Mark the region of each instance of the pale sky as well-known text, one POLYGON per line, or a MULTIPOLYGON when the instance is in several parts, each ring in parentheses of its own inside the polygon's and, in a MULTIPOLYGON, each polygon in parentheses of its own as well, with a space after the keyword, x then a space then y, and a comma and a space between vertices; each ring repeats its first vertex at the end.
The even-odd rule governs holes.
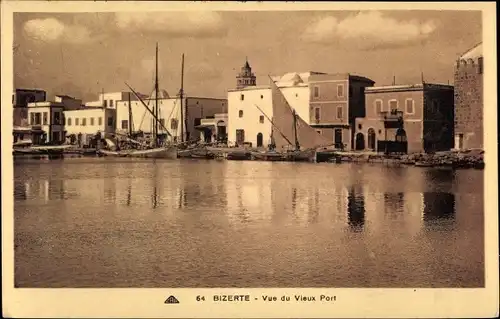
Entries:
POLYGON ((212 97, 226 97, 227 90, 235 87, 235 77, 247 58, 257 76, 257 84, 266 84, 267 74, 278 75, 288 72, 300 72, 315 71, 333 73, 347 72, 371 78, 378 85, 389 85, 395 75, 397 84, 418 83, 423 71, 426 82, 453 83, 453 65, 460 54, 481 41, 481 13, 476 11, 344 11, 227 12, 127 13, 14 13, 14 85, 18 88, 43 88, 50 94, 67 94, 89 101, 95 99, 100 91, 127 91, 124 81, 143 93, 150 94, 154 86, 154 65, 155 43, 159 42, 160 86, 174 96, 180 88, 181 54, 185 52, 185 91, 189 96, 212 97))

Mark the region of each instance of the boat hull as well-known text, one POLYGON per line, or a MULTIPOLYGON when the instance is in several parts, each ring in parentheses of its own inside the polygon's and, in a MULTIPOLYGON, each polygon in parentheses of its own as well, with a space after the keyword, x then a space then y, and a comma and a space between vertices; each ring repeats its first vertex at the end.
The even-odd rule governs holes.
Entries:
POLYGON ((129 150, 117 151, 99 150, 99 154, 104 156, 119 157, 147 158, 175 159, 177 159, 177 147, 165 147, 152 149, 140 150, 129 150))
POLYGON ((272 152, 252 152, 251 155, 252 155, 252 159, 262 161, 284 161, 285 159, 284 155, 280 153, 272 152))

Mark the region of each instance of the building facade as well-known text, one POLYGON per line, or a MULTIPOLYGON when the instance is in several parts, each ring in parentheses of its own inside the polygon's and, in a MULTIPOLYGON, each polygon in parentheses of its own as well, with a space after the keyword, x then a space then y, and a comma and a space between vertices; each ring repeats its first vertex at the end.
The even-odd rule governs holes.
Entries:
POLYGON ((454 148, 460 149, 483 148, 483 61, 482 42, 465 53, 456 61, 454 77, 455 95, 455 131, 454 148))
POLYGON ((57 102, 52 102, 46 101, 44 102, 38 102, 28 103, 28 110, 29 124, 34 131, 43 131, 42 135, 38 141, 32 141, 36 144, 42 143, 59 144, 63 143, 65 141, 64 122, 64 104, 57 102))
POLYGON ((32 89, 16 89, 13 93, 12 97, 13 111, 13 126, 25 126, 29 124, 28 115, 28 103, 39 102, 46 101, 46 91, 42 90, 32 89))
POLYGON ((80 145, 89 145, 91 141, 99 132, 102 138, 104 138, 114 134, 116 125, 116 110, 108 108, 84 108, 86 109, 65 110, 64 112, 66 137, 69 138, 72 143, 77 143, 80 145))
POLYGON ((365 116, 365 88, 373 86, 374 82, 368 78, 347 74, 314 74, 309 78, 310 96, 310 125, 316 128, 318 133, 328 137, 337 148, 350 149, 354 147, 353 140, 355 128, 355 120, 356 118, 365 116))
MULTIPOLYGON (((249 86, 228 90, 228 142, 233 145, 241 145, 245 144, 254 147, 267 147, 271 142, 273 106, 271 87, 267 85, 260 86, 249 86)), ((310 77, 314 74, 322 74, 318 72, 308 72, 300 73, 293 72, 280 76, 271 77, 270 81, 274 81, 289 104, 304 121, 310 123, 310 114, 309 105, 310 101, 309 84, 310 77)), ((237 88, 239 79, 237 76, 237 88)))
POLYGON ((356 119, 356 125, 354 145, 354 150, 369 150, 379 152, 398 152, 405 153, 428 152, 452 149, 453 139, 454 101, 453 97, 454 91, 453 86, 423 83, 414 85, 385 86, 365 88, 366 117, 356 119))
MULTIPOLYGON (((123 101, 129 101, 129 97, 131 101, 138 101, 137 97, 131 92, 125 91, 120 92, 103 92, 99 94, 99 99, 96 101, 85 102, 85 107, 101 107, 115 109, 118 102, 123 101)), ((163 93, 166 94, 166 92, 163 93)), ((168 95, 165 96, 168 97, 168 95)))

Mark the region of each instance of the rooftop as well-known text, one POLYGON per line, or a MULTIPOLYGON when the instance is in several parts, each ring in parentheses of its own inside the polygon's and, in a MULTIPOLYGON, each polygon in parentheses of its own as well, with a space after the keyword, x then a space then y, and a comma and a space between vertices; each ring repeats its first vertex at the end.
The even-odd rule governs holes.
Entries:
POLYGON ((483 42, 479 43, 470 49, 460 56, 460 59, 465 59, 463 60, 469 59, 473 59, 478 58, 483 56, 482 43, 483 42))
POLYGON ((365 93, 384 92, 410 91, 420 90, 427 89, 444 89, 448 90, 453 89, 452 85, 437 84, 429 83, 416 83, 418 84, 397 85, 385 86, 369 87, 365 88, 365 93))

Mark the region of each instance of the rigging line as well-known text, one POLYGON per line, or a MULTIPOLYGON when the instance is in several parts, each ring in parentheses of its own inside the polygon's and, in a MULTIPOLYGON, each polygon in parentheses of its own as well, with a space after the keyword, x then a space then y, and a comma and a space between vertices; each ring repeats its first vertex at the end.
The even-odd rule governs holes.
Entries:
MULTIPOLYGON (((144 110, 143 117, 142 115, 141 121, 139 127, 139 131, 142 127, 142 126, 147 110, 144 110)), ((152 100, 148 100, 147 106, 149 107, 149 105, 151 101, 152 100)), ((153 89, 150 94, 150 97, 154 91, 154 89, 153 89)))

